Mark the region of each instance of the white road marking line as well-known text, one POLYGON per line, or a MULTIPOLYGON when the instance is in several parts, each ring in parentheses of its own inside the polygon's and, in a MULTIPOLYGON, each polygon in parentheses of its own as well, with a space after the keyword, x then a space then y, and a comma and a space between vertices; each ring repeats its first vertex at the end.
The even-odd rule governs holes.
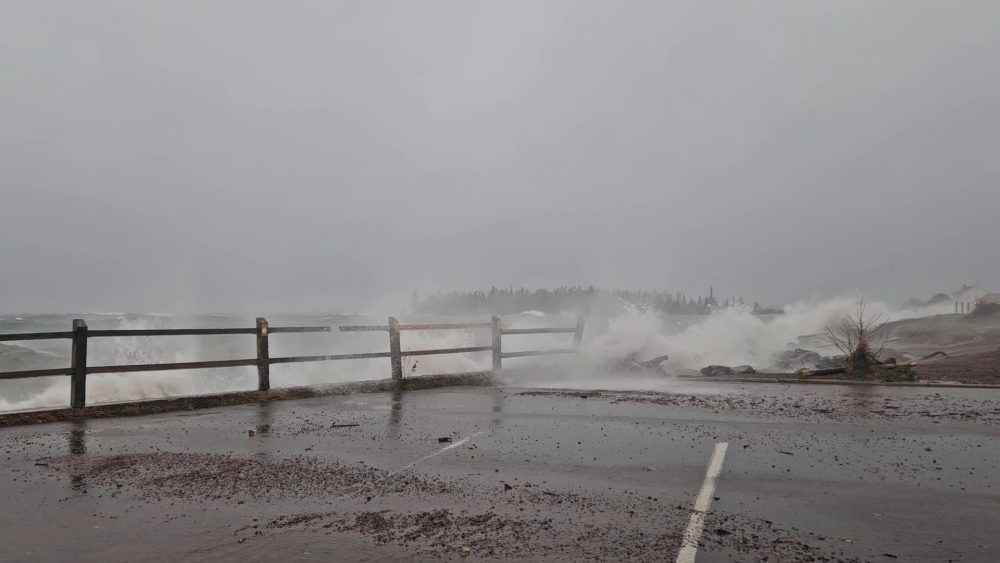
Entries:
POLYGON ((717 443, 714 448, 713 454, 709 463, 705 479, 695 502, 692 515, 682 541, 682 546, 676 558, 676 563, 694 563, 699 543, 703 530, 706 514, 710 506, 716 487, 716 481, 721 471, 728 443, 717 443))
POLYGON ((425 456, 405 466, 401 469, 393 473, 394 474, 400 471, 412 468, 419 463, 421 463, 448 451, 461 446, 476 437, 482 434, 482 431, 473 433, 469 436, 451 444, 435 452, 425 456))
MULTIPOLYGON (((400 468, 387 474, 377 481, 385 481, 393 477, 402 472, 412 468, 418 464, 444 453, 452 449, 460 447, 472 439, 482 435, 483 431, 472 433, 471 435, 423 457, 400 468)), ((348 492, 358 489, 363 488, 364 483, 358 483, 348 488, 348 492)), ((374 490, 374 494, 382 494, 389 484, 374 490)), ((337 498, 343 500, 349 497, 349 493, 346 493, 337 498)))

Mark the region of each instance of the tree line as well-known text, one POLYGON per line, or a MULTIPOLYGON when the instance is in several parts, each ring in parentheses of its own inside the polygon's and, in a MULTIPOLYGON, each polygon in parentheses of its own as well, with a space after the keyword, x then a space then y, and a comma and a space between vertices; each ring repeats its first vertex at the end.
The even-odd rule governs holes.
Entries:
MULTIPOLYGON (((412 307, 415 314, 447 315, 512 314, 528 311, 538 311, 550 314, 565 313, 612 316, 630 306, 645 310, 651 310, 668 314, 706 314, 721 307, 743 305, 743 298, 728 298, 720 304, 711 289, 708 297, 691 298, 681 292, 672 292, 657 290, 628 290, 575 286, 564 286, 553 289, 501 288, 493 287, 488 290, 454 291, 436 293, 422 296, 414 292, 412 307)), ((756 302, 753 307, 754 312, 769 313, 781 312, 774 309, 762 309, 756 302)))

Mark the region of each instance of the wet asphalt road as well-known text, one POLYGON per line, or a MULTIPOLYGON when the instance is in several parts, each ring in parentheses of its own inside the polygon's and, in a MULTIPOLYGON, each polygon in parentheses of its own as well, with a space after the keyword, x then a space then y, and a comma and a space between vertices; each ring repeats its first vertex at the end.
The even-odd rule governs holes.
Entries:
POLYGON ((705 389, 693 384, 665 393, 533 390, 510 388, 459 388, 330 397, 140 417, 0 429, 1 561, 219 561, 390 561, 439 559, 675 561, 715 444, 729 444, 700 543, 697 561, 1000 561, 1000 391, 749 385, 705 389))

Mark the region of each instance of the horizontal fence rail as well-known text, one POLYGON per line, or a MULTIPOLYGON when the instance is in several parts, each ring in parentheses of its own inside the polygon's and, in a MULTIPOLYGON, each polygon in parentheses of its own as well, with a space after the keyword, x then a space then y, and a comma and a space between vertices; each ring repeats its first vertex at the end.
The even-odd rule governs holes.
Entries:
MULTIPOLYGON (((402 324, 398 325, 398 331, 418 331, 441 330, 451 330, 485 328, 492 328, 492 323, 447 323, 443 324, 402 324)), ((339 330, 345 332, 360 332, 365 331, 382 332, 386 332, 390 330, 390 325, 346 325, 339 327, 339 330)), ((576 329, 568 329, 569 332, 574 332, 576 329)), ((566 329, 554 329, 561 331, 566 329)))
POLYGON ((173 363, 139 364, 110 366, 89 366, 85 369, 88 374, 117 373, 136 372, 163 371, 189 369, 201 369, 254 366, 258 364, 258 359, 248 359, 204 361, 173 363))
POLYGON ((414 330, 412 331, 444 330, 473 329, 478 328, 492 328, 492 323, 452 323, 448 324, 419 324, 399 325, 399 330, 403 331, 414 330))
POLYGON ((513 358, 535 356, 566 354, 574 353, 578 350, 575 348, 566 348, 564 349, 538 350, 532 351, 523 351, 502 353, 501 358, 513 358))
POLYGON ((226 329, 138 329, 132 330, 128 329, 124 330, 88 330, 88 337, 129 337, 152 336, 177 336, 200 335, 247 335, 256 333, 256 329, 252 328, 228 328, 226 329))
POLYGON ((41 333, 31 333, 9 334, 0 334, 0 342, 36 340, 59 339, 68 339, 73 337, 73 332, 45 332, 41 333))
POLYGON ((90 330, 82 319, 74 319, 72 331, 0 334, 0 342, 51 339, 71 339, 71 367, 0 372, 0 380, 8 380, 52 376, 70 376, 70 406, 81 409, 86 403, 86 378, 88 374, 143 372, 190 369, 203 369, 257 366, 259 391, 270 390, 269 367, 273 364, 390 358, 391 364, 392 379, 402 380, 402 357, 449 354, 492 352, 493 369, 498 372, 502 366, 502 359, 573 353, 578 352, 582 339, 585 319, 578 317, 576 328, 534 328, 504 329, 499 317, 493 316, 489 323, 400 324, 395 318, 389 317, 387 325, 346 325, 338 327, 341 332, 389 332, 389 351, 361 353, 302 356, 269 357, 269 335, 287 333, 331 333, 330 326, 270 327, 266 319, 258 317, 255 328, 136 329, 90 330), (87 346, 89 338, 169 336, 210 336, 215 335, 255 335, 257 343, 257 358, 187 362, 99 366, 88 366, 87 361, 87 346), (473 329, 492 329, 491 345, 438 349, 402 350, 400 333, 404 331, 467 330, 473 329), (528 335, 532 334, 574 334, 574 346, 570 348, 502 352, 502 335, 528 335))
POLYGON ((46 369, 0 372, 0 380, 19 379, 24 378, 50 376, 56 376, 71 375, 73 371, 69 368, 56 368, 54 369, 46 369))
POLYGON ((503 329, 500 333, 506 335, 529 334, 565 333, 575 333, 577 328, 527 328, 525 329, 503 329))
POLYGON ((341 332, 379 332, 377 331, 385 332, 389 330, 389 325, 366 325, 358 326, 346 325, 338 327, 341 332))
POLYGON ((331 332, 331 328, 328 326, 318 326, 316 327, 271 327, 270 330, 271 334, 278 333, 310 333, 331 332))
POLYGON ((302 356, 296 357, 284 357, 270 358, 270 363, 274 364, 279 363, 290 363, 305 362, 326 361, 349 360, 387 358, 391 357, 389 352, 373 352, 371 353, 337 354, 331 355, 302 356))
POLYGON ((401 356, 410 356, 433 355, 441 354, 464 353, 469 353, 490 351, 494 350, 492 346, 480 346, 478 347, 471 347, 447 349, 412 350, 405 350, 401 351, 401 356))
MULTIPOLYGON (((175 336, 198 335, 248 335, 257 333, 257 328, 227 328, 225 329, 149 329, 127 330, 93 330, 88 332, 88 337, 119 337, 142 336, 175 336)), ((330 332, 330 327, 273 327, 269 329, 271 333, 305 333, 330 332)))

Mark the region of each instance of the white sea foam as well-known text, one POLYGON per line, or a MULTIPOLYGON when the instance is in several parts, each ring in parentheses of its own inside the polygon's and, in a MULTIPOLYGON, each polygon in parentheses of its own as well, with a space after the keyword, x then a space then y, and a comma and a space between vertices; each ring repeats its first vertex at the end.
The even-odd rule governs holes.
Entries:
MULTIPOLYGON (((654 388, 659 384, 647 378, 609 379, 602 368, 609 360, 631 356, 643 360, 666 354, 671 358, 663 365, 669 370, 698 369, 709 364, 770 366, 774 353, 796 346, 800 336, 820 333, 829 322, 856 309, 857 297, 842 297, 826 300, 794 303, 784 308, 784 315, 756 316, 749 309, 738 307, 722 309, 704 317, 670 316, 630 307, 611 319, 588 318, 582 349, 576 359, 560 356, 504 360, 504 367, 539 366, 528 379, 518 379, 517 385, 643 388, 654 388)), ((247 368, 97 375, 88 378, 88 403, 108 402, 253 389, 256 384, 255 369, 247 368)), ((166 363, 255 357, 254 340, 247 336, 128 337, 95 339, 90 348, 91 365, 166 363)), ((385 359, 272 365, 271 378, 274 387, 382 379, 389 376, 389 361, 385 359)), ((342 333, 336 331, 312 335, 276 335, 271 340, 271 357, 283 356, 383 351, 388 348, 386 333, 342 333)), ((13 382, 21 386, 16 402, 4 388, 12 382, 0 382, 0 410, 61 406, 68 402, 68 378, 42 378, 13 382)), ((404 359, 405 376, 485 370, 491 367, 490 352, 412 357, 404 359)), ((490 330, 477 329, 468 331, 406 331, 401 335, 403 350, 438 349, 490 345, 490 330)), ((504 336, 504 351, 566 348, 572 345, 573 334, 504 336)), ((573 315, 552 316, 530 311, 503 318, 505 328, 566 327, 574 325, 573 315)), ((177 322, 170 317, 147 315, 124 315, 99 328, 141 329, 171 327, 177 322)), ((939 307, 921 311, 894 311, 880 303, 869 303, 869 311, 891 320, 938 312, 939 307)), ((332 317, 311 317, 303 318, 302 324, 328 324, 332 317)), ((337 316, 336 322, 363 324, 350 318, 337 316)))
MULTIPOLYGON (((609 320, 607 332, 592 335, 585 342, 584 351, 595 363, 613 358, 632 355, 642 360, 665 354, 671 355, 667 366, 672 369, 696 369, 710 364, 737 365, 751 365, 759 368, 770 366, 774 354, 798 345, 799 336, 818 334, 833 321, 856 310, 860 300, 855 297, 841 297, 819 301, 799 302, 784 307, 784 314, 767 316, 756 315, 747 307, 724 308, 696 320, 679 329, 674 318, 629 307, 621 316, 609 320)), ((892 311, 882 303, 867 303, 867 313, 889 320, 900 318, 901 313, 892 311)))
POLYGON ((50 351, 38 349, 30 345, 17 342, 5 342, 0 344, 0 354, 5 349, 9 351, 19 351, 40 356, 55 357, 58 355, 50 351))

